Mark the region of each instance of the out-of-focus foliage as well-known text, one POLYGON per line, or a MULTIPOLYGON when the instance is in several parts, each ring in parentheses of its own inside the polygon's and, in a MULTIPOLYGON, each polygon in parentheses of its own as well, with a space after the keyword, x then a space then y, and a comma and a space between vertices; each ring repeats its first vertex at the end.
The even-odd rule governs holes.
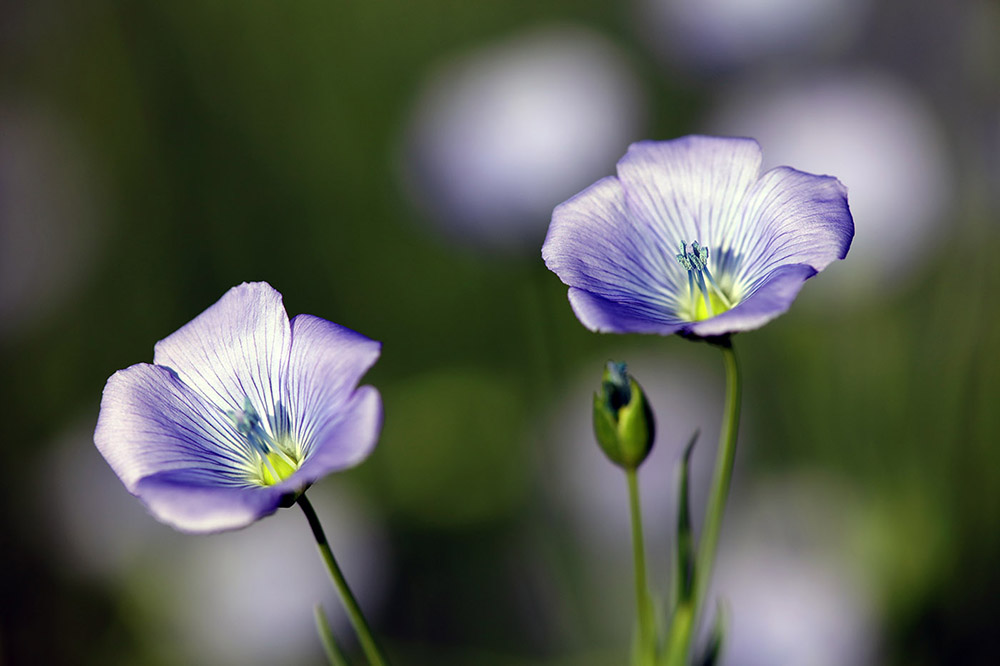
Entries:
MULTIPOLYGON (((844 612, 868 618, 864 632, 843 631, 874 664, 991 663, 998 657, 993 634, 1000 596, 1000 409, 1000 318, 994 298, 1000 291, 1000 111, 997 107, 999 11, 983 2, 918 8, 896 0, 851 3, 850 30, 816 48, 795 42, 694 65, 695 51, 673 58, 659 43, 650 4, 588 1, 195 3, 41 1, 0 7, 0 371, 6 427, 0 443, 7 470, 0 497, 0 661, 7 663, 274 663, 275 652, 252 647, 269 633, 217 598, 243 581, 263 610, 288 607, 279 590, 310 588, 281 567, 308 568, 308 529, 301 517, 287 510, 233 539, 174 535, 145 515, 101 461, 90 439, 105 379, 117 369, 152 358, 152 346, 243 280, 267 280, 283 293, 289 314, 309 311, 384 342, 382 359, 366 379, 384 392, 386 420, 382 443, 365 466, 322 482, 331 539, 396 664, 588 666, 622 663, 631 633, 627 510, 590 515, 559 488, 585 488, 596 496, 624 494, 614 471, 591 478, 565 460, 564 438, 581 427, 552 425, 583 384, 581 455, 600 455, 589 433, 590 392, 608 358, 623 359, 649 392, 662 432, 671 433, 671 392, 722 376, 712 349, 673 338, 592 335, 575 321, 558 278, 545 271, 538 253, 549 219, 517 220, 518 244, 477 247, 409 202, 413 115, 433 73, 518 35, 582 29, 612 45, 643 105, 625 125, 636 140, 711 131, 709 117, 739 123, 722 105, 749 81, 814 81, 837 71, 876 71, 919 99, 947 156, 949 203, 920 228, 934 229, 901 278, 838 290, 820 285, 851 274, 851 256, 805 287, 790 313, 760 331, 736 337, 745 371, 745 419, 727 538, 739 544, 742 511, 781 479, 796 479, 785 506, 822 506, 750 551, 764 560, 720 566, 720 596, 733 589, 735 632, 745 605, 777 614, 805 598, 817 614, 799 633, 834 626, 844 612), (784 557, 798 557, 788 584, 767 588, 786 605, 746 601, 738 573, 769 571, 784 557), (298 535, 293 556, 264 545, 298 535), (226 566, 244 548, 260 565, 226 566), (860 591, 831 599, 823 591, 849 589, 842 576, 860 591), (808 528, 819 522, 835 543, 808 528)), ((685 437, 660 439, 641 476, 646 491, 666 496, 685 437)), ((321 646, 311 637, 281 644, 283 663, 319 663, 321 646)), ((723 663, 744 664, 777 648, 739 642, 723 663)), ((857 217, 856 247, 886 236, 857 217)), ((670 562, 651 558, 651 578, 664 593, 670 562)), ((311 605, 330 599, 326 588, 300 599, 308 632, 311 605)), ((703 492, 696 453, 692 490, 696 525, 703 492)), ((646 510, 651 535, 673 518, 646 510)), ((854 191, 878 187, 877 176, 854 183, 833 168, 854 191)), ((906 160, 936 153, 888 145, 906 160)), ((666 538, 654 537, 650 552, 668 553, 666 538)), ((331 603, 336 631, 349 632, 331 603)))

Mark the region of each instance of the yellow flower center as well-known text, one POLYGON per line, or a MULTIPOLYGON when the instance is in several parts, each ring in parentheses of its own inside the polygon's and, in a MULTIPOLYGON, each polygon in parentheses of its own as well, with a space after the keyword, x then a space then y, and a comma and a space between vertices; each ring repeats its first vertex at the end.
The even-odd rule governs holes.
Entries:
POLYGON ((729 305, 715 291, 710 289, 708 296, 708 305, 704 296, 700 293, 693 295, 688 314, 691 321, 701 321, 720 314, 730 309, 729 305))
POLYGON ((256 485, 271 486, 285 480, 301 467, 304 457, 301 448, 286 434, 281 434, 283 429, 270 424, 270 428, 265 428, 264 423, 251 403, 250 399, 245 397, 242 408, 226 412, 246 444, 245 452, 247 465, 247 481, 256 485))
POLYGON ((259 483, 266 486, 273 485, 278 483, 288 478, 300 467, 301 461, 294 455, 289 455, 283 452, 277 451, 271 451, 262 457, 259 469, 259 483))

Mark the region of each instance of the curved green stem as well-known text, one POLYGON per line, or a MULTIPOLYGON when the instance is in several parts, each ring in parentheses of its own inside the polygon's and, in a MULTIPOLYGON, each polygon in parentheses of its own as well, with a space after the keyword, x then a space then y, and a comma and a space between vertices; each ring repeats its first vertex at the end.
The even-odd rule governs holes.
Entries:
POLYGON ((362 648, 370 664, 374 666, 386 666, 387 662, 382 655, 357 602, 347 583, 334 557, 316 513, 304 493, 299 496, 297 502, 305 514, 316 540, 318 548, 330 575, 339 593, 352 625, 357 635, 362 648))
POLYGON ((741 376, 737 357, 730 341, 727 339, 718 345, 722 352, 726 373, 726 400, 715 469, 702 532, 697 552, 691 606, 676 610, 684 616, 679 624, 676 618, 671 631, 670 661, 671 666, 680 666, 688 661, 710 582, 723 515, 730 486, 735 456, 741 405, 741 376))
POLYGON ((656 651, 652 607, 647 585, 644 542, 637 474, 637 469, 625 469, 629 489, 631 522, 633 542, 637 612, 639 628, 639 664, 653 664, 656 651))

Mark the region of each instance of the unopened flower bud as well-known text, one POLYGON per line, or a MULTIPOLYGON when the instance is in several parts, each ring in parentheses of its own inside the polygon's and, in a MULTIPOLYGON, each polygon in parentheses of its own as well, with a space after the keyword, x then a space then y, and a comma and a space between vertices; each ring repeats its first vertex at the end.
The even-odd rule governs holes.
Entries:
POLYGON ((609 362, 603 375, 600 393, 594 393, 593 415, 595 435, 600 446, 608 458, 615 464, 627 469, 635 469, 643 462, 651 450, 655 435, 655 424, 653 415, 641 387, 627 372, 625 363, 609 362))

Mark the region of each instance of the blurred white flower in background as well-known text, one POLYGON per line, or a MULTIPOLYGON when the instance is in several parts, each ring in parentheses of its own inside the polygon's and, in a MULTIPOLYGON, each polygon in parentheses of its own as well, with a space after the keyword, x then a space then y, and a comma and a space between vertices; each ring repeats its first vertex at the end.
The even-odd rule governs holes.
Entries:
POLYGON ((639 30, 653 49, 669 60, 697 70, 717 70, 741 67, 771 57, 817 53, 836 50, 850 44, 860 31, 868 14, 870 0, 639 0, 638 12, 639 30))
POLYGON ((82 284, 94 265, 99 244, 103 214, 102 189, 92 157, 67 125, 45 107, 22 101, 0 100, 0 339, 29 326, 67 301, 82 284))
MULTIPOLYGON (((97 578, 112 585, 146 621, 137 626, 157 628, 143 637, 180 663, 242 664, 313 663, 323 654, 313 619, 313 605, 322 602, 337 636, 349 643, 353 634, 319 554, 306 519, 297 508, 276 514, 243 530, 211 535, 186 535, 159 523, 126 491, 92 444, 94 423, 72 426, 53 446, 52 465, 46 465, 45 486, 53 489, 40 516, 27 517, 39 525, 52 525, 50 551, 60 559, 59 566, 82 578, 97 578)), ((339 563, 370 622, 377 616, 388 590, 390 557, 386 536, 378 521, 343 484, 323 484, 308 491, 339 563)))
POLYGON ((609 174, 624 146, 638 138, 643 124, 644 96, 625 56, 613 43, 596 32, 574 27, 537 28, 458 57, 433 71, 421 89, 407 132, 403 176, 408 193, 444 235, 478 247, 537 250, 545 235, 553 207, 600 177, 609 174))
MULTIPOLYGON (((169 558, 157 559, 148 571, 165 579, 167 622, 184 636, 189 657, 210 663, 269 664, 316 660, 322 650, 313 620, 313 605, 322 601, 335 633, 343 642, 353 641, 353 634, 320 556, 305 518, 297 508, 261 521, 244 530, 199 537, 188 537, 169 558)), ((307 492, 318 513, 333 550, 369 622, 376 618, 387 590, 388 547, 383 534, 348 491, 315 487, 307 492)))
POLYGON ((861 559, 851 548, 861 520, 854 498, 843 485, 818 475, 798 473, 789 477, 756 480, 748 491, 732 497, 721 540, 711 599, 723 598, 730 614, 723 662, 732 666, 866 666, 877 663, 880 635, 875 588, 855 564, 861 559))
POLYGON ((842 73, 819 77, 812 75, 799 80, 749 81, 724 96, 705 128, 709 133, 755 137, 763 147, 764 168, 790 164, 803 171, 837 176, 847 187, 849 200, 857 232, 848 258, 842 266, 832 267, 830 278, 813 288, 847 294, 885 294, 884 287, 900 284, 922 265, 930 250, 947 234, 947 208, 954 194, 949 155, 940 127, 924 100, 893 78, 872 73, 842 73))
POLYGON ((52 490, 46 494, 44 513, 47 519, 35 518, 40 525, 47 524, 54 528, 50 534, 54 552, 64 559, 59 567, 83 578, 93 578, 113 581, 132 567, 140 565, 149 552, 154 552, 173 541, 172 529, 156 522, 124 487, 93 444, 93 434, 96 423, 96 413, 93 419, 86 419, 69 425, 52 446, 49 463, 40 466, 45 476, 44 486, 52 490))

